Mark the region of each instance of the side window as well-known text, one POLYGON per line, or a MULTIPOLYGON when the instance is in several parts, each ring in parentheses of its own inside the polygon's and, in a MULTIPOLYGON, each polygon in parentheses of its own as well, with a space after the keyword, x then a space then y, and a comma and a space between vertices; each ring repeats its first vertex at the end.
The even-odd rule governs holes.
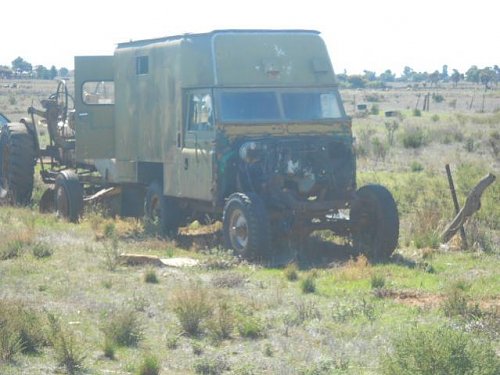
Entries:
POLYGON ((190 131, 212 131, 214 128, 213 109, 212 100, 211 94, 207 92, 196 92, 188 95, 189 111, 188 115, 187 130, 190 131))
POLYGON ((85 104, 94 105, 107 105, 114 104, 115 97, 114 86, 114 81, 86 81, 82 86, 82 97, 85 104))
POLYGON ((144 75, 149 73, 149 61, 148 56, 137 56, 136 59, 136 75, 144 75))

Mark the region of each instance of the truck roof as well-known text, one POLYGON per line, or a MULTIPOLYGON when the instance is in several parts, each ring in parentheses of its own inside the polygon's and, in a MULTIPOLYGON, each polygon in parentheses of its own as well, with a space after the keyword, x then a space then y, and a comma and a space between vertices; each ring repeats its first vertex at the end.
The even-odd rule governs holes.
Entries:
POLYGON ((315 34, 319 36, 320 32, 316 30, 298 29, 223 29, 221 30, 215 30, 204 33, 188 33, 176 35, 157 38, 147 39, 118 43, 117 45, 117 49, 142 46, 150 44, 183 39, 185 38, 202 37, 213 36, 221 34, 248 34, 252 33, 256 34, 263 33, 268 34, 272 33, 281 34, 292 33, 296 34, 300 33, 305 34, 315 34))

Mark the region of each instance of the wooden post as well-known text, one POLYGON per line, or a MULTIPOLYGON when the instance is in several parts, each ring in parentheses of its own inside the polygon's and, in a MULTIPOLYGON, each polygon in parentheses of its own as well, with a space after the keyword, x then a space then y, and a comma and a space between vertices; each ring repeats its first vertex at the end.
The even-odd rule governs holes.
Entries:
MULTIPOLYGON (((455 214, 457 215, 460 211, 460 207, 458 202, 456 193, 452 176, 449 164, 446 164, 445 167, 448 179, 451 194, 455 209, 455 214)), ((460 234, 462 242, 462 249, 467 249, 468 247, 466 235, 463 225, 461 225, 460 228, 460 234)))

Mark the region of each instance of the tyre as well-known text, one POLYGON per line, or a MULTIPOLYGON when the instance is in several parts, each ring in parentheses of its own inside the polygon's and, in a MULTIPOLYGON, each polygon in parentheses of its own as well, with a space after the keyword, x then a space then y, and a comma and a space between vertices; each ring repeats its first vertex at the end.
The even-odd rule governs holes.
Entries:
POLYGON ((270 225, 267 210, 261 198, 257 195, 253 193, 244 194, 242 193, 234 193, 228 199, 225 205, 223 213, 223 238, 225 247, 234 251, 236 255, 248 259, 264 255, 270 246, 270 225))
POLYGON ((399 218, 396 204, 391 194, 385 187, 378 185, 367 185, 360 188, 357 192, 357 198, 352 204, 350 215, 351 225, 351 230, 354 248, 374 261, 384 261, 388 259, 396 248, 398 243, 399 231, 399 218))
POLYGON ((34 180, 34 168, 36 161, 36 151, 34 138, 25 125, 20 123, 9 123, 2 128, 0 138, 0 198, 5 199, 11 204, 24 206, 30 203, 32 195, 34 180))
POLYGON ((171 237, 177 236, 178 231, 181 220, 181 212, 175 199, 168 197, 163 194, 163 189, 161 184, 157 182, 152 182, 147 189, 145 198, 144 213, 145 211, 146 220, 157 225, 159 234, 171 237))
POLYGON ((57 175, 55 182, 55 207, 58 216, 75 223, 79 221, 83 211, 83 195, 84 193, 83 188, 78 179, 78 175, 74 172, 70 170, 64 170, 57 175))

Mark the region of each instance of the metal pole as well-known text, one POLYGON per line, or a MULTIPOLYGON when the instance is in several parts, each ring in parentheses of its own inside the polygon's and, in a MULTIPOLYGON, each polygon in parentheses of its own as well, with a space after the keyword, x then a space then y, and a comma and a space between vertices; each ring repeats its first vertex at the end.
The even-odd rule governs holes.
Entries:
MULTIPOLYGON (((460 210, 460 207, 457 198, 453 180, 449 164, 446 164, 445 167, 448 179, 450 189, 455 209, 455 213, 458 214, 460 210)), ((462 247, 463 249, 467 249, 468 247, 466 235, 463 225, 460 228, 460 234, 462 242, 462 247)))

